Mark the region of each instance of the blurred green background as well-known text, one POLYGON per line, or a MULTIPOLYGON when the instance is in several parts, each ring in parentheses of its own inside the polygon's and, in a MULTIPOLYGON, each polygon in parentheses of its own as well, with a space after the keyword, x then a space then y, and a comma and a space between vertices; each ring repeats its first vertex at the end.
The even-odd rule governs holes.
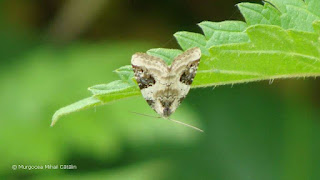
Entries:
POLYGON ((141 96, 123 100, 93 109, 72 114, 61 119, 54 128, 49 127, 52 115, 57 109, 91 95, 87 87, 97 84, 107 83, 119 79, 113 70, 121 66, 130 64, 130 58, 133 53, 159 47, 170 48, 178 48, 172 33, 184 30, 195 32, 201 32, 196 24, 204 20, 218 21, 229 20, 243 20, 235 5, 241 1, 231 0, 167 0, 159 1, 137 0, 31 0, 27 1, 15 0, 1 0, 0 5, 0 119, 0 178, 21 179, 75 179, 151 179, 155 180, 170 179, 266 180, 275 179, 320 179, 320 112, 319 79, 280 80, 259 82, 214 88, 192 89, 186 99, 172 117, 197 126, 206 130, 202 134, 191 129, 166 121, 132 114, 130 111, 156 115, 141 96), (12 170, 12 165, 77 165, 77 170, 12 170))

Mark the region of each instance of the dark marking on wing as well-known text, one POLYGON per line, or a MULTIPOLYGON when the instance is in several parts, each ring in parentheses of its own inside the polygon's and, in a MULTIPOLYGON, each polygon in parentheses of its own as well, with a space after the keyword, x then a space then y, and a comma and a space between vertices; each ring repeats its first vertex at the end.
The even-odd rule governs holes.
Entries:
POLYGON ((149 73, 148 72, 148 71, 143 69, 140 67, 132 65, 135 75, 135 78, 139 86, 139 87, 141 90, 148 87, 153 86, 156 82, 153 76, 149 73))
POLYGON ((184 97, 182 97, 178 100, 179 104, 185 99, 185 95, 184 97))
POLYGON ((153 107, 155 102, 153 101, 155 100, 146 100, 149 106, 153 107))
POLYGON ((191 85, 196 74, 199 62, 199 61, 200 60, 196 61, 188 65, 185 70, 180 77, 180 82, 181 82, 187 85, 191 85))

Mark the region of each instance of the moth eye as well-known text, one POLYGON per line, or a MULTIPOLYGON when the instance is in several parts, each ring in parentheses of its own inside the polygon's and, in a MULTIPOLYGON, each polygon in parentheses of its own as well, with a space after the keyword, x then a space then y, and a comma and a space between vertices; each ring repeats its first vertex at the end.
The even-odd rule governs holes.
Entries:
POLYGON ((195 62, 187 66, 187 68, 182 74, 180 78, 180 82, 181 82, 187 85, 191 85, 196 74, 197 69, 198 65, 198 62, 195 62))

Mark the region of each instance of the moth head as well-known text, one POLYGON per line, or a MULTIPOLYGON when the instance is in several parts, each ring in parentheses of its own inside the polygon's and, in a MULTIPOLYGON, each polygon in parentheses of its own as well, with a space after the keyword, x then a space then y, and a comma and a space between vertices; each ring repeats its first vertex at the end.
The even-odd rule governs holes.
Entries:
MULTIPOLYGON (((169 97, 158 97, 160 98, 156 98, 152 103, 154 104, 149 104, 151 106, 155 108, 153 108, 160 116, 164 117, 168 117, 173 113, 174 113, 177 108, 183 99, 184 98, 178 98, 180 99, 169 97)), ((149 103, 150 101, 149 102, 147 101, 149 103)))

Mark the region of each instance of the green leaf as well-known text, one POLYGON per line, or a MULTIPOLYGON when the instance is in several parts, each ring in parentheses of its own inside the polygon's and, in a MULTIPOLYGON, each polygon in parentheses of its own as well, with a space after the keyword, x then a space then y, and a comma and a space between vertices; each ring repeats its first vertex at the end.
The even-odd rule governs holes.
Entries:
POLYGON ((52 126, 57 122, 60 117, 71 113, 74 112, 86 109, 97 106, 102 104, 102 102, 98 99, 93 97, 89 97, 89 98, 84 99, 67 106, 62 108, 55 112, 52 118, 52 121, 51 126, 52 126))
MULTIPOLYGON (((204 35, 197 33, 183 31, 175 33, 174 36, 183 50, 198 46, 202 52, 201 60, 197 74, 191 88, 241 83, 279 78, 294 78, 301 77, 320 76, 320 40, 319 36, 320 32, 320 0, 269 0, 263 5, 248 3, 240 3, 238 6, 246 22, 235 21, 213 22, 205 21, 198 24, 203 31, 204 35)), ((94 103, 83 103, 79 106, 70 105, 64 109, 57 111, 53 118, 54 122, 62 115, 75 111, 132 96, 141 94, 135 82, 131 66, 127 65, 115 70, 121 80, 112 82, 108 84, 94 86, 89 89, 93 94, 94 103)), ((166 63, 170 64, 174 58, 183 52, 179 50, 158 48, 147 51, 148 54, 162 58, 166 63)))
POLYGON ((269 0, 267 1, 274 5, 274 6, 278 8, 277 9, 283 13, 285 13, 287 10, 287 6, 290 5, 300 7, 304 7, 305 5, 303 1, 301 0, 269 0))
POLYGON ((89 88, 89 90, 93 93, 93 97, 97 98, 97 99, 101 100, 102 103, 106 103, 114 101, 120 99, 133 96, 135 95, 139 95, 140 93, 139 88, 135 85, 130 84, 120 80, 116 81, 114 81, 108 84, 95 85, 95 86, 89 88))
POLYGON ((311 33, 284 30, 280 27, 267 25, 256 25, 247 29, 247 32, 250 38, 251 43, 234 44, 218 46, 214 46, 209 50, 212 54, 212 58, 207 59, 206 63, 202 63, 198 71, 194 85, 197 86, 212 86, 245 82, 269 79, 281 78, 300 77, 320 76, 320 68, 319 49, 320 45, 315 34, 311 33))
POLYGON ((282 26, 286 29, 293 29, 302 31, 306 31, 313 32, 312 24, 315 20, 319 20, 320 19, 319 17, 312 13, 307 9, 306 8, 289 5, 287 5, 287 13, 283 15, 282 20, 282 26))
POLYGON ((171 64, 174 58, 184 52, 182 50, 174 49, 157 48, 155 49, 151 49, 147 51, 147 54, 157 57, 158 57, 164 60, 167 64, 171 64))
POLYGON ((126 81, 131 80, 133 76, 132 66, 130 65, 125 65, 127 66, 123 66, 115 70, 114 72, 118 74, 121 80, 126 81))
POLYGON ((245 32, 246 28, 248 27, 246 23, 239 21, 231 21, 217 22, 219 23, 213 22, 205 21, 200 23, 199 24, 199 25, 202 29, 204 33, 207 40, 206 44, 206 48, 209 48, 215 45, 229 44, 232 43, 248 42, 249 38, 245 32))
POLYGON ((207 44, 205 36, 204 36, 201 34, 189 32, 183 31, 182 31, 174 34, 174 36, 177 40, 182 49, 185 50, 195 47, 199 47, 204 55, 209 55, 208 49, 206 48, 206 44, 207 44))
POLYGON ((276 9, 268 3, 264 4, 264 6, 259 4, 249 3, 241 3, 237 5, 239 6, 238 7, 245 19, 248 25, 264 24, 273 25, 281 25, 281 21, 280 19, 281 13, 276 9))
POLYGON ((320 34, 320 21, 316 21, 313 23, 313 27, 316 33, 320 34))
POLYGON ((314 1, 310 0, 305 3, 301 0, 288 0, 284 1, 274 0, 270 0, 269 2, 276 6, 278 10, 269 3, 265 3, 264 6, 258 4, 250 3, 243 3, 237 4, 248 25, 262 24, 277 25, 282 27, 286 29, 291 29, 303 31, 313 32, 312 23, 313 22, 320 19, 319 13, 320 5, 319 1, 314 1))
POLYGON ((320 1, 318 0, 305 0, 305 2, 307 5, 309 11, 315 15, 320 16, 320 10, 319 12, 320 6, 320 1))

